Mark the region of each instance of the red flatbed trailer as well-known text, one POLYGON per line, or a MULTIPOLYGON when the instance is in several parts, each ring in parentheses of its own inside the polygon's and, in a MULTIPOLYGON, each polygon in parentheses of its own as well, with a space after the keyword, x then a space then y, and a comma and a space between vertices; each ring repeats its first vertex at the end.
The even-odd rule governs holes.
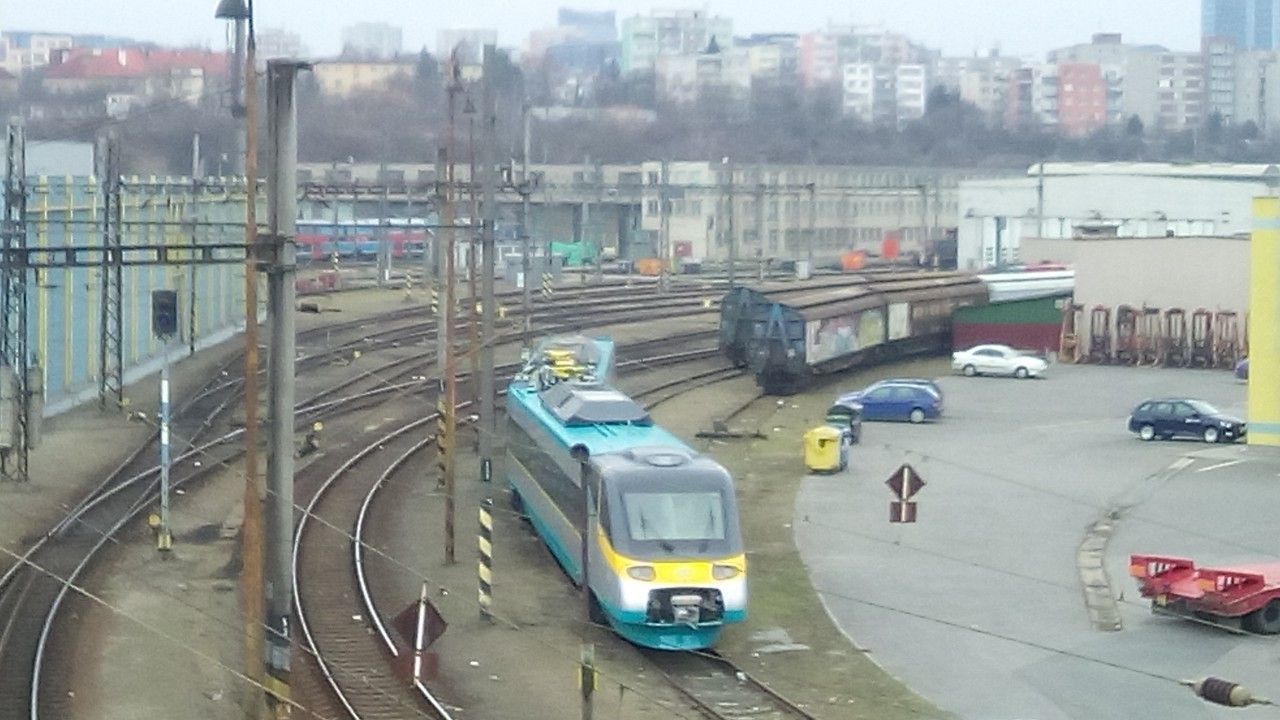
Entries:
POLYGON ((1280 562, 1242 565, 1225 568, 1196 567, 1194 562, 1185 558, 1150 555, 1131 555, 1129 574, 1137 580, 1142 596, 1151 599, 1154 612, 1191 617, 1251 633, 1280 634, 1280 562))

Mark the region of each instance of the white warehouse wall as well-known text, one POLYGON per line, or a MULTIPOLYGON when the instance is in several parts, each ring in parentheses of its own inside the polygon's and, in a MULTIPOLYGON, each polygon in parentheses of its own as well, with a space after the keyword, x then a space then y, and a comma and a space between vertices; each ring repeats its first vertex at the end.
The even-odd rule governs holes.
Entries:
POLYGON ((1005 263, 1034 262, 1047 258, 1024 257, 1021 240, 1028 237, 1071 238, 1079 225, 1116 225, 1118 237, 1162 237, 1171 231, 1174 236, 1212 235, 1223 236, 1250 232, 1252 197, 1268 194, 1268 186, 1261 178, 1221 179, 1110 174, 1083 174, 1043 178, 1043 226, 1037 228, 1039 178, 1032 176, 1013 179, 961 181, 959 188, 957 255, 960 269, 977 270, 995 263, 997 217, 1005 220, 1001 243, 1005 263))

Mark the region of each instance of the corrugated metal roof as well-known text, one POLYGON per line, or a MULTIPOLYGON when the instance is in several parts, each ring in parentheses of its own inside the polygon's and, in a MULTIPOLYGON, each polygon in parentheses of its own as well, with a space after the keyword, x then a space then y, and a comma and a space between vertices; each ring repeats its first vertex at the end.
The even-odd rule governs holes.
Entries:
MULTIPOLYGON (((1274 164, 1210 163, 1111 162, 1043 162, 1044 176, 1115 175, 1258 180, 1273 177, 1280 182, 1280 168, 1274 164)), ((1029 166, 1027 176, 1039 176, 1041 164, 1029 166)))

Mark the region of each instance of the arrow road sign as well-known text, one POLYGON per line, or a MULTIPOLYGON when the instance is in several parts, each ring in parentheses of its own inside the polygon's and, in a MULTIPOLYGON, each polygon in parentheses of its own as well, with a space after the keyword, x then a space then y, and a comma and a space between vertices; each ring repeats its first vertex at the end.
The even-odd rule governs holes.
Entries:
POLYGON ((925 486, 925 482, 909 464, 904 464, 889 477, 886 484, 893 492, 899 501, 907 501, 925 486))

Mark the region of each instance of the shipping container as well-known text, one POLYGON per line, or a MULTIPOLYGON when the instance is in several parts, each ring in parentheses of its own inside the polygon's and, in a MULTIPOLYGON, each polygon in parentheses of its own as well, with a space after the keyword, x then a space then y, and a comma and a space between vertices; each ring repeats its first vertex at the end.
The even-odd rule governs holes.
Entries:
POLYGON ((1060 347, 1063 308, 1071 302, 1071 295, 1052 295, 1036 298, 1004 301, 957 309, 953 319, 953 344, 955 349, 962 349, 981 344, 992 343, 1004 344, 1018 349, 1039 352, 1057 352, 1060 347))

